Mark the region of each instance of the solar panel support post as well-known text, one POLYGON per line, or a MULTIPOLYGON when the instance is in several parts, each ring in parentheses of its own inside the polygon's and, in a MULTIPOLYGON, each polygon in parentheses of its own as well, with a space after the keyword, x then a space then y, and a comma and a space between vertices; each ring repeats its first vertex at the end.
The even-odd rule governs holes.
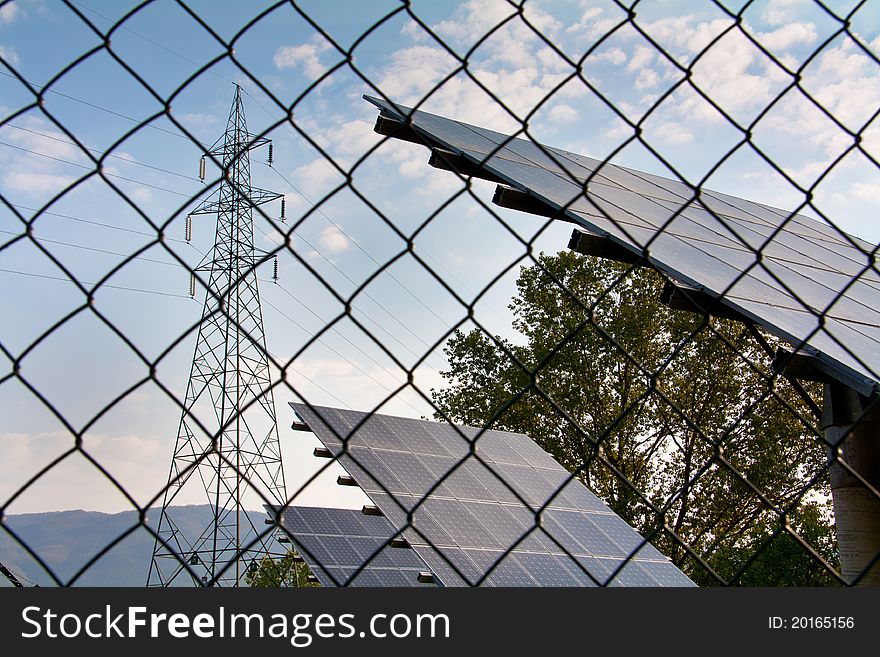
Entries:
POLYGON ((880 498, 876 491, 880 490, 880 405, 876 398, 867 408, 863 408, 862 398, 856 391, 839 383, 826 383, 824 389, 823 427, 832 457, 829 473, 834 509, 841 573, 848 582, 854 582, 859 586, 880 586, 880 498), (842 459, 852 470, 847 469, 836 457, 842 459))

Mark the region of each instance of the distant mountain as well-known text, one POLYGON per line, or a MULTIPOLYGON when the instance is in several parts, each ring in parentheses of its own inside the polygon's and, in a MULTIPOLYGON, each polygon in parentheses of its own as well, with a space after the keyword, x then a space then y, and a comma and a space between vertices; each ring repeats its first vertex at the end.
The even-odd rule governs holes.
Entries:
MULTIPOLYGON (((5 517, 3 525, 16 535, 48 565, 63 583, 68 583, 83 566, 114 541, 119 541, 88 568, 86 572, 74 582, 74 586, 145 586, 154 544, 154 537, 140 525, 137 512, 130 511, 113 514, 78 510, 70 511, 12 515, 5 517)), ((33 583, 42 586, 57 585, 40 565, 29 555, 8 532, 0 528, 0 561, 14 572, 24 576, 33 583)), ((209 505, 175 506, 174 519, 185 535, 192 535, 201 531, 212 519, 212 509, 209 505)), ((149 525, 154 528, 158 525, 159 509, 148 510, 147 517, 149 525)), ((257 527, 261 527, 267 514, 254 511, 248 512, 257 527)), ((0 587, 8 584, 5 577, 0 576, 0 587)))

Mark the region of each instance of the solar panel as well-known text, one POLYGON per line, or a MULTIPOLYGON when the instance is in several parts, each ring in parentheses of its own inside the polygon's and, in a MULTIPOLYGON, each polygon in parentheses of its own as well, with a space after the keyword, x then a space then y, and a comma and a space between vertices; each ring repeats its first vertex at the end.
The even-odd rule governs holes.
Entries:
POLYGON ((291 536, 297 551, 323 586, 387 587, 394 586, 428 586, 418 582, 418 573, 429 569, 411 548, 388 546, 389 539, 398 535, 394 526, 383 517, 366 515, 360 510, 297 506, 289 506, 281 514, 281 525, 291 536))
POLYGON ((813 219, 721 193, 694 188, 682 182, 605 163, 595 159, 394 104, 365 96, 386 118, 409 124, 428 145, 446 149, 493 177, 529 195, 551 210, 564 210, 564 216, 582 228, 640 256, 645 255, 651 264, 675 281, 701 290, 794 346, 818 357, 822 371, 867 396, 873 392, 880 381, 880 277, 873 245, 813 219))
POLYGON ((401 532, 416 553, 444 586, 591 586, 597 584, 663 586, 690 586, 694 583, 526 435, 404 418, 369 414, 293 403, 293 410, 326 446, 338 445, 326 419, 340 413, 355 428, 348 449, 338 453, 338 462, 350 473, 390 523, 387 532, 401 532), (377 428, 382 426, 390 435, 382 435, 377 428))

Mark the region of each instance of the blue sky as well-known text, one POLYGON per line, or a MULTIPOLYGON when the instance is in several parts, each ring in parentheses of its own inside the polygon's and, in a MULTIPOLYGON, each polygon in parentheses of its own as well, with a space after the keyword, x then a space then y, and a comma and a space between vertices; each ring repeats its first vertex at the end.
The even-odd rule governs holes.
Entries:
MULTIPOLYGON (((158 0, 133 13, 110 35, 110 50, 132 70, 127 71, 72 9, 57 1, 17 0, 0 6, 0 232, 0 245, 23 232, 13 207, 28 219, 43 207, 32 237, 0 250, 0 343, 15 355, 84 300, 43 248, 80 280, 92 284, 155 237, 155 231, 120 192, 169 237, 114 273, 95 295, 95 308, 152 359, 198 321, 205 290, 189 299, 189 273, 169 252, 192 267, 212 245, 213 218, 195 216, 193 244, 183 242, 185 214, 209 191, 198 178, 199 148, 168 118, 156 97, 171 97, 171 115, 202 144, 211 145, 223 131, 235 83, 242 85, 250 131, 261 132, 286 115, 255 80, 293 111, 292 121, 273 129, 275 167, 267 166, 265 150, 252 153, 254 185, 285 193, 288 223, 308 215, 293 236, 293 247, 315 274, 284 253, 279 259, 280 285, 271 283, 271 264, 259 272, 269 350, 283 363, 343 309, 325 287, 347 296, 406 245, 389 225, 409 235, 436 211, 437 215, 415 240, 415 251, 464 298, 472 299, 507 266, 526 257, 522 243, 467 193, 444 205, 464 187, 454 175, 428 168, 425 149, 401 142, 385 142, 352 171, 352 186, 335 191, 358 160, 380 140, 372 130, 376 112, 361 96, 380 92, 405 105, 425 100, 424 109, 499 130, 516 131, 527 116, 530 134, 546 143, 663 175, 678 174, 708 187, 788 209, 801 207, 806 197, 766 160, 813 194, 804 212, 875 243, 879 242, 880 170, 864 153, 880 160, 880 122, 871 120, 880 105, 880 67, 865 50, 880 54, 880 11, 872 3, 850 17, 852 39, 830 13, 809 0, 756 1, 743 13, 742 28, 726 32, 734 20, 714 3, 650 0, 637 4, 636 30, 615 2, 545 0, 526 3, 524 22, 504 0, 415 3, 318 1, 276 7, 235 40, 235 64, 205 27, 173 1, 158 0), (672 61, 692 66, 692 82, 741 126, 754 123, 750 142, 702 96, 686 85, 666 95, 682 76, 672 61), (639 143, 611 105, 634 122, 644 117, 642 137, 663 160, 639 143), (31 107, 34 97, 16 75, 39 87, 51 82, 43 108, 31 107), (82 146, 104 154, 107 182, 90 174, 95 168, 82 146), (460 64, 436 39, 467 60, 471 77, 455 70, 460 64), (862 138, 860 150, 831 117, 862 138), (801 71, 801 92, 785 69, 801 71), (582 64, 579 78, 566 58, 582 64), (51 200, 84 175, 87 179, 51 200), (771 60, 745 33, 779 61, 771 60)), ((91 312, 82 312, 55 330, 23 359, 21 373, 78 430, 147 371, 130 349, 91 312)), ((407 255, 373 280, 353 302, 355 317, 404 364, 412 367, 466 312, 415 259, 407 255)), ((143 503, 165 483, 180 414, 155 385, 147 383, 125 396, 87 430, 85 447, 143 503)), ((295 359, 288 376, 296 389, 311 402, 371 410, 407 379, 401 369, 353 322, 344 319, 295 359)), ((21 381, 0 383, 0 432, 6 448, 0 467, 0 501, 72 445, 70 433, 21 381)), ((121 510, 127 503, 83 457, 74 454, 50 471, 8 508, 9 513, 70 508, 121 510)), ((228 41, 272 2, 187 2, 193 13, 228 41)), ((303 480, 314 465, 309 438, 288 431, 292 392, 276 394, 289 485, 303 480)), ((563 249, 571 229, 498 208, 497 216, 538 251, 563 249)), ((476 307, 476 318, 494 332, 510 335, 508 304, 518 267, 511 268, 476 307)), ((182 397, 195 337, 191 332, 157 367, 159 380, 182 397)), ((137 3, 79 0, 71 5, 104 33, 137 3)), ((296 501, 311 503, 358 503, 326 476, 296 501)), ((405 390, 382 407, 385 412, 418 417, 431 411, 414 390, 405 390)), ((441 384, 442 346, 415 371, 415 383, 425 392, 441 384)), ((270 250, 282 239, 276 222, 256 218, 256 245, 270 250)), ((473 192, 489 205, 494 185, 474 181, 473 192)), ((858 3, 838 1, 826 5, 842 17, 858 3)), ((742 3, 729 1, 722 4, 737 13, 742 3)))

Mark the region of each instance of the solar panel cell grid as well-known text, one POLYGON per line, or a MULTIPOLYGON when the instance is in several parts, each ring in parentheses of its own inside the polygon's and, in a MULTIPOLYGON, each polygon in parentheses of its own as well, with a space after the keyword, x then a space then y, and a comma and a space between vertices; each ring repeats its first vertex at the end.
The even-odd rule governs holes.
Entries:
MULTIPOLYGON (((520 586, 577 584, 589 585, 567 554, 612 557, 620 561, 630 556, 621 543, 636 549, 645 541, 575 479, 570 480, 567 472, 526 436, 501 432, 484 433, 477 441, 486 440, 483 450, 477 450, 484 458, 517 463, 487 461, 486 465, 471 456, 428 496, 424 495, 446 468, 456 464, 452 458, 423 453, 425 445, 437 445, 424 439, 425 432, 434 436, 449 435, 449 425, 402 418, 384 418, 384 423, 373 423, 397 434, 408 448, 403 450, 351 448, 352 455, 366 454, 377 479, 389 485, 391 495, 375 492, 368 483, 365 488, 395 530, 402 530, 410 544, 444 585, 461 585, 479 578, 499 556, 507 555, 511 562, 500 565, 483 584, 520 586), (538 580, 535 573, 525 572, 523 564, 533 562, 545 569, 555 567, 557 571, 538 580), (546 503, 560 485, 565 487, 540 514, 543 529, 536 529, 536 510, 546 503), (411 526, 398 501, 413 510, 411 526), (521 492, 526 504, 513 495, 508 485, 521 492), (529 556, 516 560, 520 555, 543 555, 543 559, 529 556), (454 565, 460 565, 461 575, 455 573, 454 565)), ((381 440, 372 429, 361 436, 367 445, 381 440)), ((630 559, 649 570, 653 567, 640 553, 630 559)), ((351 466, 349 454, 339 458, 343 467, 351 466)), ((462 428, 471 437, 480 433, 476 428, 462 428)), ((346 419, 355 427, 360 420, 350 414, 346 419)), ((296 404, 291 405, 305 419, 307 413, 296 404)), ((361 469, 354 468, 355 479, 366 476, 361 469)), ((665 561, 652 547, 649 556, 665 561)), ((682 574, 681 585, 690 584, 682 574)), ((324 412, 319 406, 309 412, 324 412)))
POLYGON ((321 583, 326 586, 350 585, 355 586, 418 586, 417 573, 429 569, 412 549, 388 547, 388 539, 397 534, 395 527, 383 517, 365 516, 358 510, 311 507, 288 507, 282 515, 282 526, 292 534, 294 545, 321 583), (363 566, 363 570, 352 580, 354 572, 363 566))
POLYGON ((704 287, 715 296, 726 292, 756 258, 743 250, 743 243, 761 250, 763 260, 779 280, 758 268, 747 272, 724 302, 740 310, 773 333, 799 347, 804 340, 823 355, 836 379, 866 395, 875 390, 880 380, 880 346, 873 333, 860 339, 832 321, 816 334, 816 322, 806 321, 802 307, 824 310, 833 298, 842 296, 831 315, 859 321, 872 328, 880 327, 880 283, 873 253, 876 248, 823 222, 711 190, 698 189, 699 203, 681 207, 698 192, 682 181, 630 170, 555 148, 551 148, 422 112, 416 112, 373 98, 366 98, 390 118, 409 121, 432 141, 469 158, 517 189, 524 190, 553 207, 567 207, 567 215, 595 234, 613 236, 638 253, 648 244, 652 263, 676 281, 704 287), (676 211, 682 214, 666 229, 666 222, 676 211), (860 273, 867 263, 873 267, 869 272, 860 273))

